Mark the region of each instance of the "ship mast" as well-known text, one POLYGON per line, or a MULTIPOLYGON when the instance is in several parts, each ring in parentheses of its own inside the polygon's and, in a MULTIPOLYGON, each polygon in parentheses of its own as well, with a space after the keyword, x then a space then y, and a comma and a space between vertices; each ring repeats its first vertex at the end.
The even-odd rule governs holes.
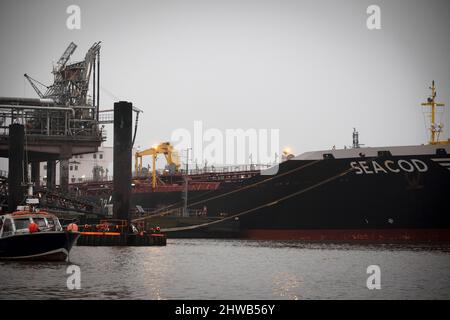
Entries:
POLYGON ((447 144, 450 142, 446 141, 439 141, 437 137, 438 137, 438 132, 439 134, 442 130, 443 125, 436 125, 436 107, 443 107, 446 105, 442 103, 438 103, 435 101, 436 97, 436 91, 435 82, 433 79, 432 84, 431 88, 430 86, 431 91, 431 95, 427 100, 427 102, 420 104, 423 106, 427 106, 431 107, 431 119, 430 132, 431 132, 429 144, 447 144))

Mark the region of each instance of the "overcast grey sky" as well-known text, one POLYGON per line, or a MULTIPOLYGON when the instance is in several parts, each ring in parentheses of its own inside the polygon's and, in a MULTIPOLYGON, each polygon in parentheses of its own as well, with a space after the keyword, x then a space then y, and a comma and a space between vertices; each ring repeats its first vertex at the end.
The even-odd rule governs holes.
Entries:
MULTIPOLYGON (((101 40, 101 86, 111 93, 101 92, 101 106, 110 109, 116 98, 130 101, 144 110, 136 144, 147 148, 156 142, 169 140, 173 130, 179 128, 192 129, 194 120, 202 120, 205 128, 280 129, 280 147, 289 146, 298 154, 307 151, 350 145, 352 128, 358 127, 362 142, 370 146, 425 144, 428 137, 420 104, 429 95, 428 86, 433 79, 437 81, 439 100, 450 105, 450 47, 448 33, 450 29, 450 1, 372 0, 313 0, 214 0, 46 1, 2 0, 0 6, 0 96, 36 96, 22 76, 25 72, 47 84, 52 83, 51 67, 72 40, 79 46, 72 60, 81 60, 93 42, 101 40), (380 5, 382 29, 369 31, 366 27, 366 8, 372 4, 380 5), (71 3, 81 6, 81 30, 66 29, 67 8, 71 3)), ((447 111, 444 122, 450 127, 450 117, 447 111)), ((444 138, 450 135, 448 126, 444 138)))

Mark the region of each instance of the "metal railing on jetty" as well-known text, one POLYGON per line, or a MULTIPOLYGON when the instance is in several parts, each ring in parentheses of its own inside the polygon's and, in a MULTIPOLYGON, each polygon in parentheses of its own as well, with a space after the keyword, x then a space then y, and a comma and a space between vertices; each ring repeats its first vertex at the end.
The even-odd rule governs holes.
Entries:
POLYGON ((100 139, 105 139, 96 119, 94 117, 93 112, 94 108, 90 106, 73 106, 69 107, 55 106, 33 106, 3 105, 0 105, 0 137, 9 135, 9 125, 13 123, 20 123, 26 126, 27 135, 40 136, 75 136, 78 138, 87 137, 91 138, 96 136, 100 139))

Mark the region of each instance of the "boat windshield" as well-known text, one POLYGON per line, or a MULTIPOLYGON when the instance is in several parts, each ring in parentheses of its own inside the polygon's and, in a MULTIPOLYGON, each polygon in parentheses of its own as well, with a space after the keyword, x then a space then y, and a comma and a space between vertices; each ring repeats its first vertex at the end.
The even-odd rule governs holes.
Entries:
POLYGON ((40 230, 47 228, 47 226, 46 222, 44 218, 33 217, 33 221, 37 224, 40 230))
POLYGON ((28 231, 28 227, 30 222, 30 219, 28 218, 16 218, 15 220, 14 218, 14 223, 16 231, 21 231, 25 230, 28 231))
POLYGON ((48 224, 48 228, 52 231, 61 231, 62 229, 61 225, 60 224, 58 219, 56 218, 52 218, 48 217, 47 220, 48 224))

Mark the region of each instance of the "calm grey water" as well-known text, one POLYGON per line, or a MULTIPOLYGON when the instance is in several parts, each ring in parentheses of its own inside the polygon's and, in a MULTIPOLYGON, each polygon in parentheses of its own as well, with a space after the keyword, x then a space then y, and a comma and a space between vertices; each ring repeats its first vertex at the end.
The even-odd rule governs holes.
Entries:
POLYGON ((19 299, 414 299, 450 299, 450 248, 380 245, 364 246, 360 245, 308 244, 293 242, 225 240, 168 240, 168 247, 75 247, 71 253, 70 263, 0 262, 0 298, 19 299), (81 290, 68 290, 66 269, 71 264, 79 265, 81 272, 81 290), (368 265, 378 265, 381 270, 381 290, 369 290, 366 285, 368 265))

